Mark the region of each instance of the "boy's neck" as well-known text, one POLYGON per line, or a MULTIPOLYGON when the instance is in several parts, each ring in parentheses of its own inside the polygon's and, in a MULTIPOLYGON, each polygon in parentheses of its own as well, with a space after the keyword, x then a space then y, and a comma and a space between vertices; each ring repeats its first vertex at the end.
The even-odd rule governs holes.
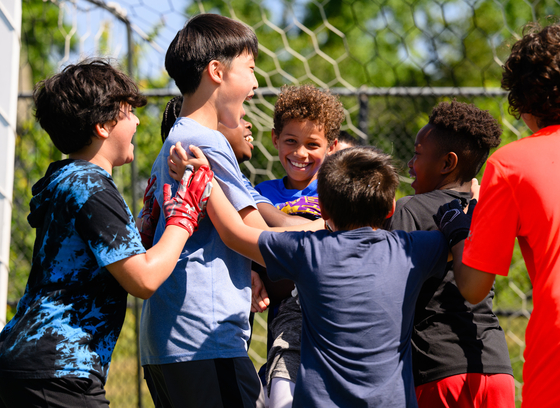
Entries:
POLYGON ((200 87, 193 95, 183 95, 183 102, 179 116, 189 118, 204 126, 213 130, 217 130, 218 126, 218 116, 216 108, 213 102, 213 92, 205 91, 200 87))
POLYGON ((444 183, 440 188, 439 186, 438 190, 451 190, 459 192, 470 192, 471 190, 471 183, 461 183, 456 181, 454 182, 444 183))
POLYGON ((314 179, 301 181, 295 180, 292 179, 287 176, 286 175, 283 179, 283 183, 285 188, 289 190, 301 190, 299 191, 306 189, 312 182, 316 180, 316 176, 314 179))

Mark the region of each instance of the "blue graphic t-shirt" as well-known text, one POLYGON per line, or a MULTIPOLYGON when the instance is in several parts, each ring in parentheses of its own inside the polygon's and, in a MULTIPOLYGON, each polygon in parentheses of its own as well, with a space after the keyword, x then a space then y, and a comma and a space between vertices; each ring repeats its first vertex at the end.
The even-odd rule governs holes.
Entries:
POLYGON ((125 317, 127 293, 105 267, 117 261, 145 252, 132 215, 109 174, 97 165, 81 160, 64 160, 51 164, 46 174, 32 189, 31 211, 28 217, 29 224, 36 229, 32 266, 25 292, 18 305, 17 313, 0 334, 0 377, 32 379, 67 377, 97 378, 105 383, 112 353, 125 317))

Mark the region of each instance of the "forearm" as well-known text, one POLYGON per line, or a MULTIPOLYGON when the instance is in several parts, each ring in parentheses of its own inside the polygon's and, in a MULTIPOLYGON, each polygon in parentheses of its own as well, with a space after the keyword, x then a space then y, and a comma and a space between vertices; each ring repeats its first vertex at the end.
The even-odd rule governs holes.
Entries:
POLYGON ((311 221, 309 219, 299 216, 286 214, 270 204, 265 203, 261 203, 257 205, 257 206, 260 213, 266 222, 268 226, 273 227, 287 227, 300 225, 307 224, 311 221))
POLYGON ((184 229, 177 226, 168 226, 158 243, 148 250, 146 253, 133 256, 107 266, 107 268, 119 282, 127 292, 134 296, 144 299, 149 298, 170 275, 174 269, 184 246, 189 236, 188 232, 184 229))
POLYGON ((451 248, 451 251, 453 255, 453 270, 456 284, 463 297, 471 304, 476 304, 482 301, 488 294, 491 289, 495 279, 495 275, 468 266, 462 263, 462 259, 464 244, 464 240, 458 243, 451 248))
POLYGON ((254 261, 264 266, 264 262, 258 246, 258 239, 262 230, 245 225, 244 221, 226 197, 218 183, 215 181, 213 190, 208 201, 207 212, 222 240, 229 248, 254 261))

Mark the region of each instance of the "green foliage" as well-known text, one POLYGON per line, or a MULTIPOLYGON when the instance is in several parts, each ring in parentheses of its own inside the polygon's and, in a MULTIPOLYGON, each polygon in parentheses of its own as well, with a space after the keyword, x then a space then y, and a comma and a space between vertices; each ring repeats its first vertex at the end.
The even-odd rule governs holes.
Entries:
POLYGON ((28 65, 31 70, 31 80, 33 84, 43 79, 48 75, 52 74, 56 70, 57 64, 65 53, 65 48, 72 50, 76 42, 75 38, 69 35, 71 31, 70 27, 62 21, 59 25, 59 8, 54 5, 41 0, 22 0, 22 22, 21 33, 22 43, 21 54, 22 66, 28 65))

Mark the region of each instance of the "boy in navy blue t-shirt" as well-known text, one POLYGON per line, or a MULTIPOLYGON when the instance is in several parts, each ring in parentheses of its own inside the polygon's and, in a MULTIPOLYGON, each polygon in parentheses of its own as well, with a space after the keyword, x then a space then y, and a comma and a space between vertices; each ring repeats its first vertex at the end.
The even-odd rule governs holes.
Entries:
MULTIPOLYGON (((275 233, 245 226, 219 190, 214 191, 209 201, 208 213, 225 243, 233 249, 267 267, 267 272, 272 279, 292 278, 298 289, 303 317, 301 363, 297 379, 293 407, 354 407, 358 406, 417 407, 412 373, 410 337, 412 332, 415 303, 423 281, 443 270, 448 257, 447 238, 438 231, 390 232, 381 229, 386 217, 394 211, 394 195, 399 182, 397 174, 388 156, 368 147, 355 147, 338 152, 326 158, 319 171, 318 182, 319 201, 327 229, 316 232, 297 232, 275 233)), ((444 229, 449 237, 464 239, 468 229, 463 225, 456 227, 452 221, 444 229)), ((198 158, 201 152, 193 150, 198 158)))

